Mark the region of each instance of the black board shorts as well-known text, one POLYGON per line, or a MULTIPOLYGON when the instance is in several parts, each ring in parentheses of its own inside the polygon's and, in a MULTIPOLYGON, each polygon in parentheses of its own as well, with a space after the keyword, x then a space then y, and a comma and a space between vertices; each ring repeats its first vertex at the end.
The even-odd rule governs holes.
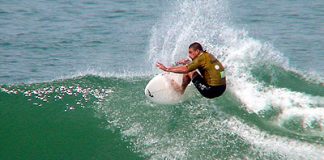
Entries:
POLYGON ((221 96, 225 91, 226 89, 226 85, 216 86, 212 86, 208 85, 204 79, 199 74, 193 78, 192 81, 195 86, 201 94, 203 96, 207 98, 213 98, 221 96))

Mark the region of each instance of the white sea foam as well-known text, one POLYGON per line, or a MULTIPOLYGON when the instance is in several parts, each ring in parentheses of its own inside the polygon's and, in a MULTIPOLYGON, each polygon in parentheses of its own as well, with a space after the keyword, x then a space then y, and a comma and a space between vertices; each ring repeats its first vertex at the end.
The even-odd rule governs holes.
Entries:
POLYGON ((235 133, 239 135, 243 138, 248 141, 256 147, 260 147, 264 150, 271 152, 279 153, 286 156, 290 159, 298 159, 302 160, 305 159, 320 160, 324 158, 324 147, 320 145, 312 144, 305 142, 300 141, 268 134, 258 130, 243 123, 233 118, 228 120, 224 122, 228 127, 230 129, 235 133))
POLYGON ((272 135, 260 130, 255 127, 247 125, 236 118, 228 116, 215 108, 217 115, 210 113, 213 109, 212 104, 208 102, 190 103, 181 108, 181 115, 175 115, 173 107, 156 107, 147 105, 146 102, 141 102, 136 105, 125 110, 110 100, 103 106, 110 106, 103 109, 107 116, 111 125, 120 129, 123 135, 130 138, 134 146, 136 151, 143 153, 148 159, 220 159, 225 158, 232 159, 256 159, 257 157, 261 159, 321 159, 324 151, 324 146, 318 145, 313 143, 303 142, 298 140, 280 136, 272 135), (174 116, 177 116, 174 121, 182 121, 175 124, 176 128, 172 129, 170 124, 174 116), (241 145, 243 142, 249 145, 248 149, 241 145), (232 147, 240 149, 235 151, 232 147), (233 149, 227 150, 230 146, 233 149), (219 156, 224 154, 224 157, 219 156))
MULTIPOLYGON (((231 25, 229 12, 227 10, 227 3, 224 1, 211 1, 213 0, 201 1, 183 1, 179 2, 174 6, 178 10, 173 10, 162 19, 153 29, 150 44, 149 57, 152 62, 160 61, 167 64, 174 61, 187 56, 187 48, 190 43, 196 41, 200 42, 212 53, 224 63, 226 69, 228 84, 228 88, 233 95, 240 101, 247 111, 259 114, 272 108, 276 108, 282 111, 283 115, 278 115, 279 119, 284 120, 283 116, 291 117, 284 110, 291 108, 305 110, 306 107, 309 112, 315 112, 319 110, 314 108, 324 107, 324 101, 323 97, 312 96, 305 93, 291 91, 285 88, 276 88, 272 86, 266 86, 252 75, 251 71, 254 67, 258 67, 262 64, 272 65, 276 65, 288 71, 293 71, 297 73, 297 71, 290 67, 287 59, 270 44, 251 38, 245 30, 236 28, 231 25)), ((304 114, 305 118, 309 116, 313 117, 312 114, 304 114)))

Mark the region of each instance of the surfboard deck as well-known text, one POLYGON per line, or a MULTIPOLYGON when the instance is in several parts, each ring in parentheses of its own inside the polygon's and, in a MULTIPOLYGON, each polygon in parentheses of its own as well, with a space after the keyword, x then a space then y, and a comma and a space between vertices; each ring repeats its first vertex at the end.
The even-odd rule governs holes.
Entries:
POLYGON ((176 82, 178 85, 182 85, 182 80, 183 74, 167 73, 162 73, 157 75, 150 80, 145 88, 145 94, 147 98, 153 102, 160 104, 175 104, 183 102, 185 98, 185 94, 181 94, 178 92, 176 90, 172 85, 171 82, 172 80, 176 82))

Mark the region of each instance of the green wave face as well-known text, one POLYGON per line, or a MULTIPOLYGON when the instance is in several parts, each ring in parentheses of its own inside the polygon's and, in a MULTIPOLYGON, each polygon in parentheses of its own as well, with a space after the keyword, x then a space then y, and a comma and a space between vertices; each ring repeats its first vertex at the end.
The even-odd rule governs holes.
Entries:
MULTIPOLYGON (((249 158, 272 159, 284 159, 302 155, 285 151, 279 148, 291 143, 291 147, 306 147, 312 151, 303 154, 315 158, 321 151, 319 145, 323 143, 323 134, 321 121, 315 119, 309 123, 305 122, 306 116, 285 115, 280 107, 273 106, 258 113, 249 112, 245 107, 244 103, 237 98, 230 87, 222 97, 212 100, 208 100, 202 97, 193 89, 192 94, 184 103, 176 105, 158 105, 146 100, 143 89, 150 78, 146 77, 121 78, 90 76, 85 76, 76 78, 43 83, 12 85, 1 85, 0 102, 2 119, 1 124, 4 132, 0 135, 4 145, 0 155, 7 155, 12 149, 16 150, 20 157, 36 159, 43 158, 57 158, 70 159, 81 157, 99 159, 159 159, 163 158, 172 159, 212 159, 217 156, 221 159, 238 159, 249 158), (261 139, 264 143, 257 143, 261 139)), ((308 86, 298 90, 306 93, 310 88, 314 88, 313 96, 321 97, 322 89, 318 84, 308 82, 286 71, 281 71, 284 75, 279 77, 276 82, 269 82, 267 77, 256 70, 254 74, 268 85, 279 87, 281 78, 290 77, 290 79, 297 78, 296 82, 308 86)), ((294 90, 294 86, 286 88, 294 90)), ((0 158, 10 158, 10 156, 0 158)))
POLYGON ((120 132, 106 129, 105 125, 106 121, 95 116, 95 106, 104 101, 107 96, 111 95, 114 87, 118 80, 113 78, 107 79, 94 76, 86 76, 77 78, 45 83, 13 85, 2 85, 0 95, 0 111, 1 119, 0 123, 1 129, 0 139, 1 139, 0 159, 142 159, 138 153, 133 152, 128 141, 124 141, 120 132))

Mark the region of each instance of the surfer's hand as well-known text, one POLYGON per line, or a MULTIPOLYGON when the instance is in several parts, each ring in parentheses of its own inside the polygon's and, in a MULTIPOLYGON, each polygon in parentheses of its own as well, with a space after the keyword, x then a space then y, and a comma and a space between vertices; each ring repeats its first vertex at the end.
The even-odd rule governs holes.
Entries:
POLYGON ((169 69, 166 67, 162 64, 158 62, 157 61, 156 65, 158 68, 164 71, 167 71, 169 69))

